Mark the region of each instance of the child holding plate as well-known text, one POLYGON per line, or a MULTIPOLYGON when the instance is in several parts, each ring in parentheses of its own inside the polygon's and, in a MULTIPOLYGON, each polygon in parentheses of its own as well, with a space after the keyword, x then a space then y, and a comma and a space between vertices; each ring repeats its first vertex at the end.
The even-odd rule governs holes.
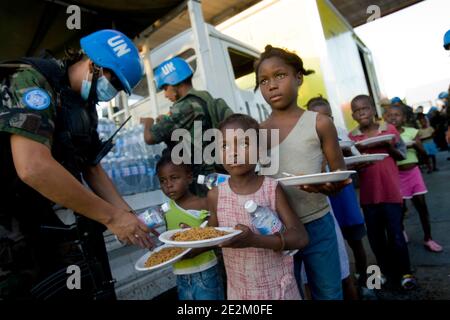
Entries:
MULTIPOLYGON (((185 226, 194 227, 199 227, 208 216, 206 198, 197 197, 189 191, 189 186, 192 182, 193 178, 192 169, 190 165, 186 164, 181 164, 177 165, 172 162, 170 150, 166 149, 156 168, 162 191, 166 196, 170 198, 169 204, 169 210, 165 213, 165 218, 168 230, 178 229, 185 226)), ((180 300, 224 300, 224 294, 223 283, 219 268, 217 258, 213 250, 198 250, 194 249, 173 265, 173 270, 177 277, 177 287, 178 295, 180 300)))
MULTIPOLYGON (((395 126, 400 133, 402 138, 409 146, 406 159, 401 161, 397 161, 397 165, 399 169, 400 186, 402 195, 404 200, 404 213, 406 210, 406 200, 410 198, 419 215, 424 235, 424 246, 432 252, 440 252, 443 250, 442 246, 432 239, 431 230, 431 226, 428 209, 426 202, 425 195, 427 191, 421 172, 418 165, 418 153, 427 156, 420 140, 418 129, 405 126, 405 114, 402 106, 393 106, 387 111, 386 118, 387 122, 395 126)), ((406 233, 404 230, 406 240, 407 238, 406 233)))
MULTIPOLYGON (((264 98, 271 108, 272 112, 268 119, 261 124, 261 128, 279 132, 279 141, 270 141, 272 166, 278 167, 278 173, 273 176, 280 179, 284 173, 296 175, 321 174, 323 161, 325 157, 332 172, 346 169, 342 153, 339 145, 335 126, 329 117, 313 112, 304 110, 298 106, 298 93, 305 77, 313 72, 304 68, 302 59, 294 53, 268 45, 255 66, 256 78, 256 87, 260 89, 264 98)), ((339 182, 297 186, 283 186, 289 203, 306 228, 310 241, 309 245, 294 255, 295 274, 298 286, 302 287, 301 274, 301 268, 304 263, 312 298, 316 300, 343 300, 337 238, 335 231, 335 225, 326 196, 338 192, 346 185, 351 184, 351 178, 339 182)), ((264 168, 260 172, 265 173, 264 168)))
MULTIPOLYGON (((342 231, 343 236, 352 250, 355 260, 356 271, 358 274, 358 284, 362 298, 373 298, 374 293, 367 288, 366 283, 367 257, 362 240, 366 234, 366 230, 363 217, 358 200, 355 188, 353 184, 349 184, 341 191, 335 195, 329 196, 330 203, 337 221, 342 231)), ((333 120, 332 109, 327 99, 320 96, 309 100, 307 104, 308 110, 320 113, 329 117, 333 120)), ((343 278, 344 297, 352 297, 353 285, 353 280, 351 277, 343 278)), ((346 129, 337 127, 338 137, 340 141, 346 141, 350 140, 346 129)), ((340 244, 338 234, 338 244, 340 244)), ((342 257, 340 253, 341 261, 342 257)))
POLYGON ((258 154, 258 137, 259 125, 254 119, 246 115, 235 114, 230 116, 219 125, 223 138, 219 143, 224 168, 230 176, 228 181, 209 191, 208 196, 208 207, 211 214, 209 221, 209 226, 234 226, 242 231, 239 235, 221 244, 227 276, 227 298, 242 300, 296 300, 301 299, 294 275, 294 265, 292 256, 282 254, 282 250, 292 250, 304 248, 308 241, 308 236, 302 224, 290 207, 283 191, 275 179, 257 175, 255 171, 256 163, 250 162, 250 155, 258 154), (252 224, 249 213, 245 210, 244 205, 249 200, 253 200, 260 206, 268 207, 276 213, 285 227, 285 231, 269 235, 260 235, 252 224), (255 139, 251 139, 239 131, 249 133, 253 132, 255 139))
POLYGON ((358 95, 351 101, 352 115, 353 119, 360 125, 350 133, 349 138, 356 142, 371 138, 392 134, 394 136, 386 141, 368 144, 360 143, 356 145, 362 153, 387 153, 391 155, 383 160, 375 162, 369 166, 359 171, 360 183, 360 201, 365 217, 369 242, 381 271, 394 284, 399 283, 405 289, 412 289, 416 287, 416 281, 411 271, 408 248, 403 234, 402 221, 402 207, 403 199, 400 191, 399 174, 395 160, 403 160, 402 154, 396 149, 395 145, 400 139, 400 133, 390 124, 375 122, 375 106, 372 98, 366 95, 358 95))

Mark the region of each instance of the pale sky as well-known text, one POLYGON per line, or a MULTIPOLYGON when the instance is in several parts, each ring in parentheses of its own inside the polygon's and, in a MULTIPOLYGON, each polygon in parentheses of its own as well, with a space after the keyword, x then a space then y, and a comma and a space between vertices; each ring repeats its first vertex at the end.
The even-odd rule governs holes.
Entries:
POLYGON ((427 0, 402 10, 364 25, 355 29, 356 33, 369 48, 374 56, 377 74, 382 93, 389 97, 398 96, 402 98, 407 97, 408 103, 417 103, 425 100, 434 100, 440 91, 446 91, 450 82, 450 52, 443 49, 443 37, 446 31, 450 29, 450 0, 427 0))

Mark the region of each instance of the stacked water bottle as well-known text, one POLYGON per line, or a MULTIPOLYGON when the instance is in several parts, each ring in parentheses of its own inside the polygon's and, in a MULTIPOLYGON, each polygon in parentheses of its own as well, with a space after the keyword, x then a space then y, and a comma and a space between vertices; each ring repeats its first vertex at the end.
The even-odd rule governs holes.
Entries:
MULTIPOLYGON (((159 189, 159 181, 156 175, 156 165, 160 158, 163 150, 166 144, 152 145, 146 145, 144 141, 143 132, 143 127, 141 124, 126 129, 122 129, 115 137, 115 146, 112 150, 101 162, 102 166, 117 188, 122 195, 128 195, 156 190, 159 189)), ((99 136, 105 140, 110 137, 116 127, 112 121, 107 119, 100 119, 98 128, 99 136)))
POLYGON ((107 140, 114 132, 117 128, 114 122, 113 121, 106 118, 99 118, 98 121, 97 131, 101 140, 107 140))

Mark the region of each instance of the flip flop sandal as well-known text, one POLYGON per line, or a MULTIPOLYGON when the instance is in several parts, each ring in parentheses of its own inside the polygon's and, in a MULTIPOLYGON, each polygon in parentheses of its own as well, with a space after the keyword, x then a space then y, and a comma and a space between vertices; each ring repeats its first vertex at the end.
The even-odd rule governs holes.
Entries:
POLYGON ((438 243, 433 240, 429 240, 425 242, 424 241, 424 245, 429 251, 434 252, 442 252, 443 250, 442 246, 438 244, 438 243))

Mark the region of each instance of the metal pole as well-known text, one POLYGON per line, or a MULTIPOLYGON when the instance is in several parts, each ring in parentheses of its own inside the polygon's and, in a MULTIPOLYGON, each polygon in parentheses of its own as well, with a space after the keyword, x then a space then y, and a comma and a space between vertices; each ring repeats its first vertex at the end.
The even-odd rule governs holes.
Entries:
POLYGON ((209 80, 204 83, 205 90, 210 91, 209 89, 216 87, 214 83, 211 83, 211 81, 215 81, 215 77, 209 77, 205 76, 209 74, 209 75, 214 74, 211 53, 211 47, 209 39, 209 34, 206 22, 205 23, 201 7, 201 0, 188 0, 188 10, 193 34, 196 53, 197 61, 197 65, 201 67, 196 69, 201 72, 201 78, 205 79, 209 78, 209 80))
POLYGON ((144 67, 146 75, 146 79, 149 91, 150 103, 150 108, 151 116, 155 118, 159 115, 160 111, 157 99, 155 82, 154 81, 153 67, 151 63, 150 51, 147 44, 144 44, 143 49, 144 53, 143 60, 144 67))

